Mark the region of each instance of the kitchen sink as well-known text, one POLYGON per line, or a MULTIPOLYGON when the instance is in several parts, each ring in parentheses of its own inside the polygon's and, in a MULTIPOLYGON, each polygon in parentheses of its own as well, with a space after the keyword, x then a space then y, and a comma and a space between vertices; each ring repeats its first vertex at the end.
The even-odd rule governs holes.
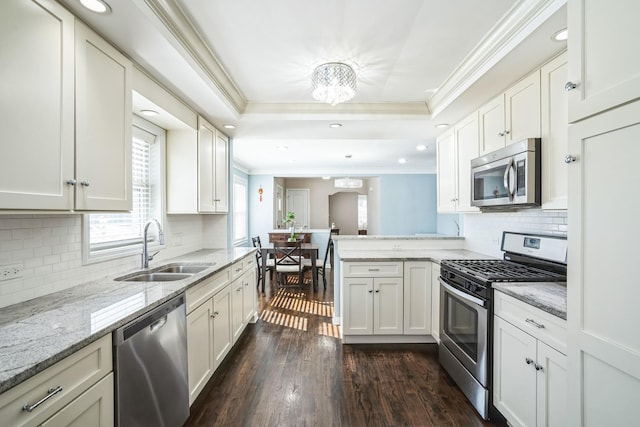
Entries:
POLYGON ((140 282, 165 282, 185 279, 191 276, 215 265, 214 263, 200 264, 188 264, 173 263, 153 269, 152 271, 140 271, 132 273, 116 278, 115 281, 140 282))
POLYGON ((180 280, 185 279, 193 275, 192 274, 182 273, 173 273, 157 272, 149 273, 148 272, 136 274, 123 276, 115 279, 117 281, 150 282, 163 282, 180 280))
POLYGON ((165 266, 161 267, 153 271, 156 273, 177 273, 194 274, 202 271, 214 265, 214 264, 201 265, 185 264, 170 264, 165 266))

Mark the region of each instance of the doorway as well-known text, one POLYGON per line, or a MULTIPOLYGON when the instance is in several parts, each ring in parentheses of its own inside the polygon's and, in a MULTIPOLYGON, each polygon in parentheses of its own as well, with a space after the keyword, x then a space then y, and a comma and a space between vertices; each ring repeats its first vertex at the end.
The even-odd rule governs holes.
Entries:
POLYGON ((310 220, 310 189, 286 189, 287 212, 293 212, 295 215, 295 219, 296 227, 303 229, 309 228, 310 220))
POLYGON ((335 222, 335 228, 339 228, 341 235, 358 235, 358 198, 359 194, 355 192, 339 192, 329 196, 329 212, 330 224, 335 222))

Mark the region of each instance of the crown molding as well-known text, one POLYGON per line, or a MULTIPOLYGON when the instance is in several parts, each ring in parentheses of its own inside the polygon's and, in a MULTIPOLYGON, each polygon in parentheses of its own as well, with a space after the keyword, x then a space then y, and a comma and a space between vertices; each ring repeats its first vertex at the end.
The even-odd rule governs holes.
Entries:
POLYGON ((433 116, 435 118, 462 94, 508 54, 536 29, 563 6, 568 0, 521 0, 501 19, 445 81, 426 103, 433 116))
POLYGON ((144 0, 145 4, 172 38, 172 44, 177 44, 188 57, 187 59, 195 65, 199 73, 206 81, 236 113, 241 114, 246 106, 245 98, 212 52, 179 5, 173 0, 144 0))
POLYGON ((243 120, 249 120, 253 118, 268 119, 309 120, 343 119, 347 114, 350 120, 360 120, 374 117, 379 120, 383 118, 413 120, 426 120, 430 119, 429 111, 425 103, 419 102, 409 103, 344 103, 333 106, 328 104, 318 103, 248 103, 244 111, 243 120))

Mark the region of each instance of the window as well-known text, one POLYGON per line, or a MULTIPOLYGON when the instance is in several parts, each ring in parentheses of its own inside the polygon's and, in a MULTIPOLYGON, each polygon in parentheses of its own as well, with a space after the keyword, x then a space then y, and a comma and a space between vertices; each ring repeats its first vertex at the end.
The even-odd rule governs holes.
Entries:
POLYGON ((233 181, 233 239, 234 245, 241 244, 246 244, 248 240, 248 199, 247 180, 244 178, 234 174, 233 181))
MULTIPOLYGON (((162 170, 164 151, 165 131, 149 122, 134 116, 132 135, 132 213, 90 214, 84 216, 83 235, 83 262, 88 263, 129 255, 140 252, 144 227, 147 221, 153 218, 158 219, 162 224, 162 201, 163 189, 162 170)), ((151 227, 152 235, 150 242, 156 241, 155 228, 151 227)))

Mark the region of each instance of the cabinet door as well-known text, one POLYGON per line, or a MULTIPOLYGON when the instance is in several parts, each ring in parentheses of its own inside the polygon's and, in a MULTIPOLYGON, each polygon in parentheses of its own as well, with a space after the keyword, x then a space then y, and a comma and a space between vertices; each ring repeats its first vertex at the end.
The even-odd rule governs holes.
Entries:
POLYGON ((456 209, 456 188, 457 184, 456 157, 454 135, 453 130, 446 132, 437 139, 437 211, 440 213, 453 213, 456 209))
POLYGON ((188 365, 189 403, 192 404, 202 390, 213 373, 214 369, 213 330, 213 304, 212 299, 210 299, 198 307, 187 316, 187 343, 188 365))
POLYGON ((112 427, 114 424, 114 385, 113 372, 108 375, 90 388, 39 426, 46 427, 112 427))
POLYGON ((506 126, 505 131, 506 145, 517 142, 527 138, 535 138, 540 137, 541 131, 540 82, 540 69, 517 83, 505 92, 505 114, 506 126))
POLYGON ((74 178, 74 18, 61 4, 48 0, 31 1, 17 0, 2 0, 0 4, 0 51, 2 62, 0 69, 0 128, 2 132, 0 163, 0 206, 4 209, 37 209, 68 210, 73 209, 73 187, 66 183, 74 178))
POLYGON ((542 209, 567 209, 568 179, 568 172, 567 165, 564 160, 568 152, 568 97, 564 86, 567 80, 567 55, 565 52, 541 68, 541 104, 542 114, 541 121, 542 131, 541 135, 542 141, 542 209))
POLYGON ((455 138, 457 150, 456 152, 457 162, 457 181, 456 212, 478 212, 479 208, 471 206, 471 160, 479 156, 479 137, 478 112, 475 112, 458 124, 454 129, 455 138))
POLYGON ((480 148, 480 154, 485 154, 496 150, 505 146, 505 138, 504 134, 505 128, 505 110, 504 95, 502 94, 479 109, 480 148))
POLYGON ((255 321, 254 316, 255 311, 256 291, 255 281, 256 279, 256 268, 252 267, 249 271, 247 271, 243 277, 243 304, 244 322, 248 324, 255 321))
POLYGON ((231 348, 233 340, 232 333, 232 327, 231 323, 232 309, 231 293, 232 285, 229 285, 213 297, 213 336, 214 358, 214 366, 217 368, 231 348))
POLYGON ((537 354, 536 339, 499 317, 494 316, 493 404, 507 419, 512 426, 534 426, 536 421, 536 374, 535 363, 537 354))
POLYGON ((432 263, 432 285, 431 283, 432 291, 432 314, 431 325, 432 327, 431 334, 438 343, 440 342, 439 332, 440 326, 440 321, 439 317, 440 313, 440 285, 439 281, 440 271, 440 267, 437 263, 432 263))
POLYGON ((343 278, 343 284, 344 288, 343 293, 344 298, 343 303, 343 335, 369 335, 373 333, 373 278, 343 278))
POLYGON ((374 299, 373 310, 373 333, 381 335, 399 335, 403 334, 403 306, 404 302, 403 295, 403 278, 373 278, 374 299))
POLYGON ((245 324, 244 320, 243 297, 243 291, 244 287, 242 278, 240 278, 231 283, 232 303, 231 316, 232 320, 233 342, 235 343, 244 329, 245 324))
POLYGON ((536 425, 539 427, 562 427, 567 426, 567 360, 566 356, 549 346, 538 340, 537 357, 537 365, 542 368, 538 370, 537 379, 537 410, 536 425))
POLYGON ((432 309, 432 293, 431 289, 432 283, 431 268, 432 262, 404 262, 404 320, 403 331, 405 335, 427 335, 431 333, 432 309))
POLYGON ((76 196, 75 205, 77 210, 130 211, 132 207, 131 157, 132 140, 132 66, 130 61, 80 21, 76 21, 76 160, 76 196))
POLYGON ((640 335, 637 328, 640 323, 640 311, 638 307, 637 240, 640 235, 638 185, 640 178, 638 163, 640 156, 640 100, 633 103, 602 113, 569 127, 570 154, 577 160, 569 166, 569 208, 572 231, 568 251, 568 314, 568 365, 569 383, 574 387, 569 394, 569 425, 607 425, 614 419, 617 425, 637 425, 637 405, 629 404, 629 396, 640 396, 640 335))
POLYGON ((640 55, 634 54, 638 49, 632 46, 638 35, 637 18, 640 14, 640 2, 633 0, 617 0, 613 8, 611 2, 599 0, 570 0, 568 6, 568 25, 570 36, 568 41, 569 63, 569 81, 576 83, 576 88, 569 92, 569 118, 571 123, 636 99, 640 97, 640 55))
POLYGON ((207 122, 200 116, 198 120, 198 208, 199 212, 207 213, 211 213, 215 212, 214 165, 214 159, 215 137, 216 131, 214 127, 207 122))
POLYGON ((215 211, 218 213, 227 213, 228 211, 229 162, 228 155, 228 138, 216 130, 215 149, 214 178, 214 193, 215 211))

